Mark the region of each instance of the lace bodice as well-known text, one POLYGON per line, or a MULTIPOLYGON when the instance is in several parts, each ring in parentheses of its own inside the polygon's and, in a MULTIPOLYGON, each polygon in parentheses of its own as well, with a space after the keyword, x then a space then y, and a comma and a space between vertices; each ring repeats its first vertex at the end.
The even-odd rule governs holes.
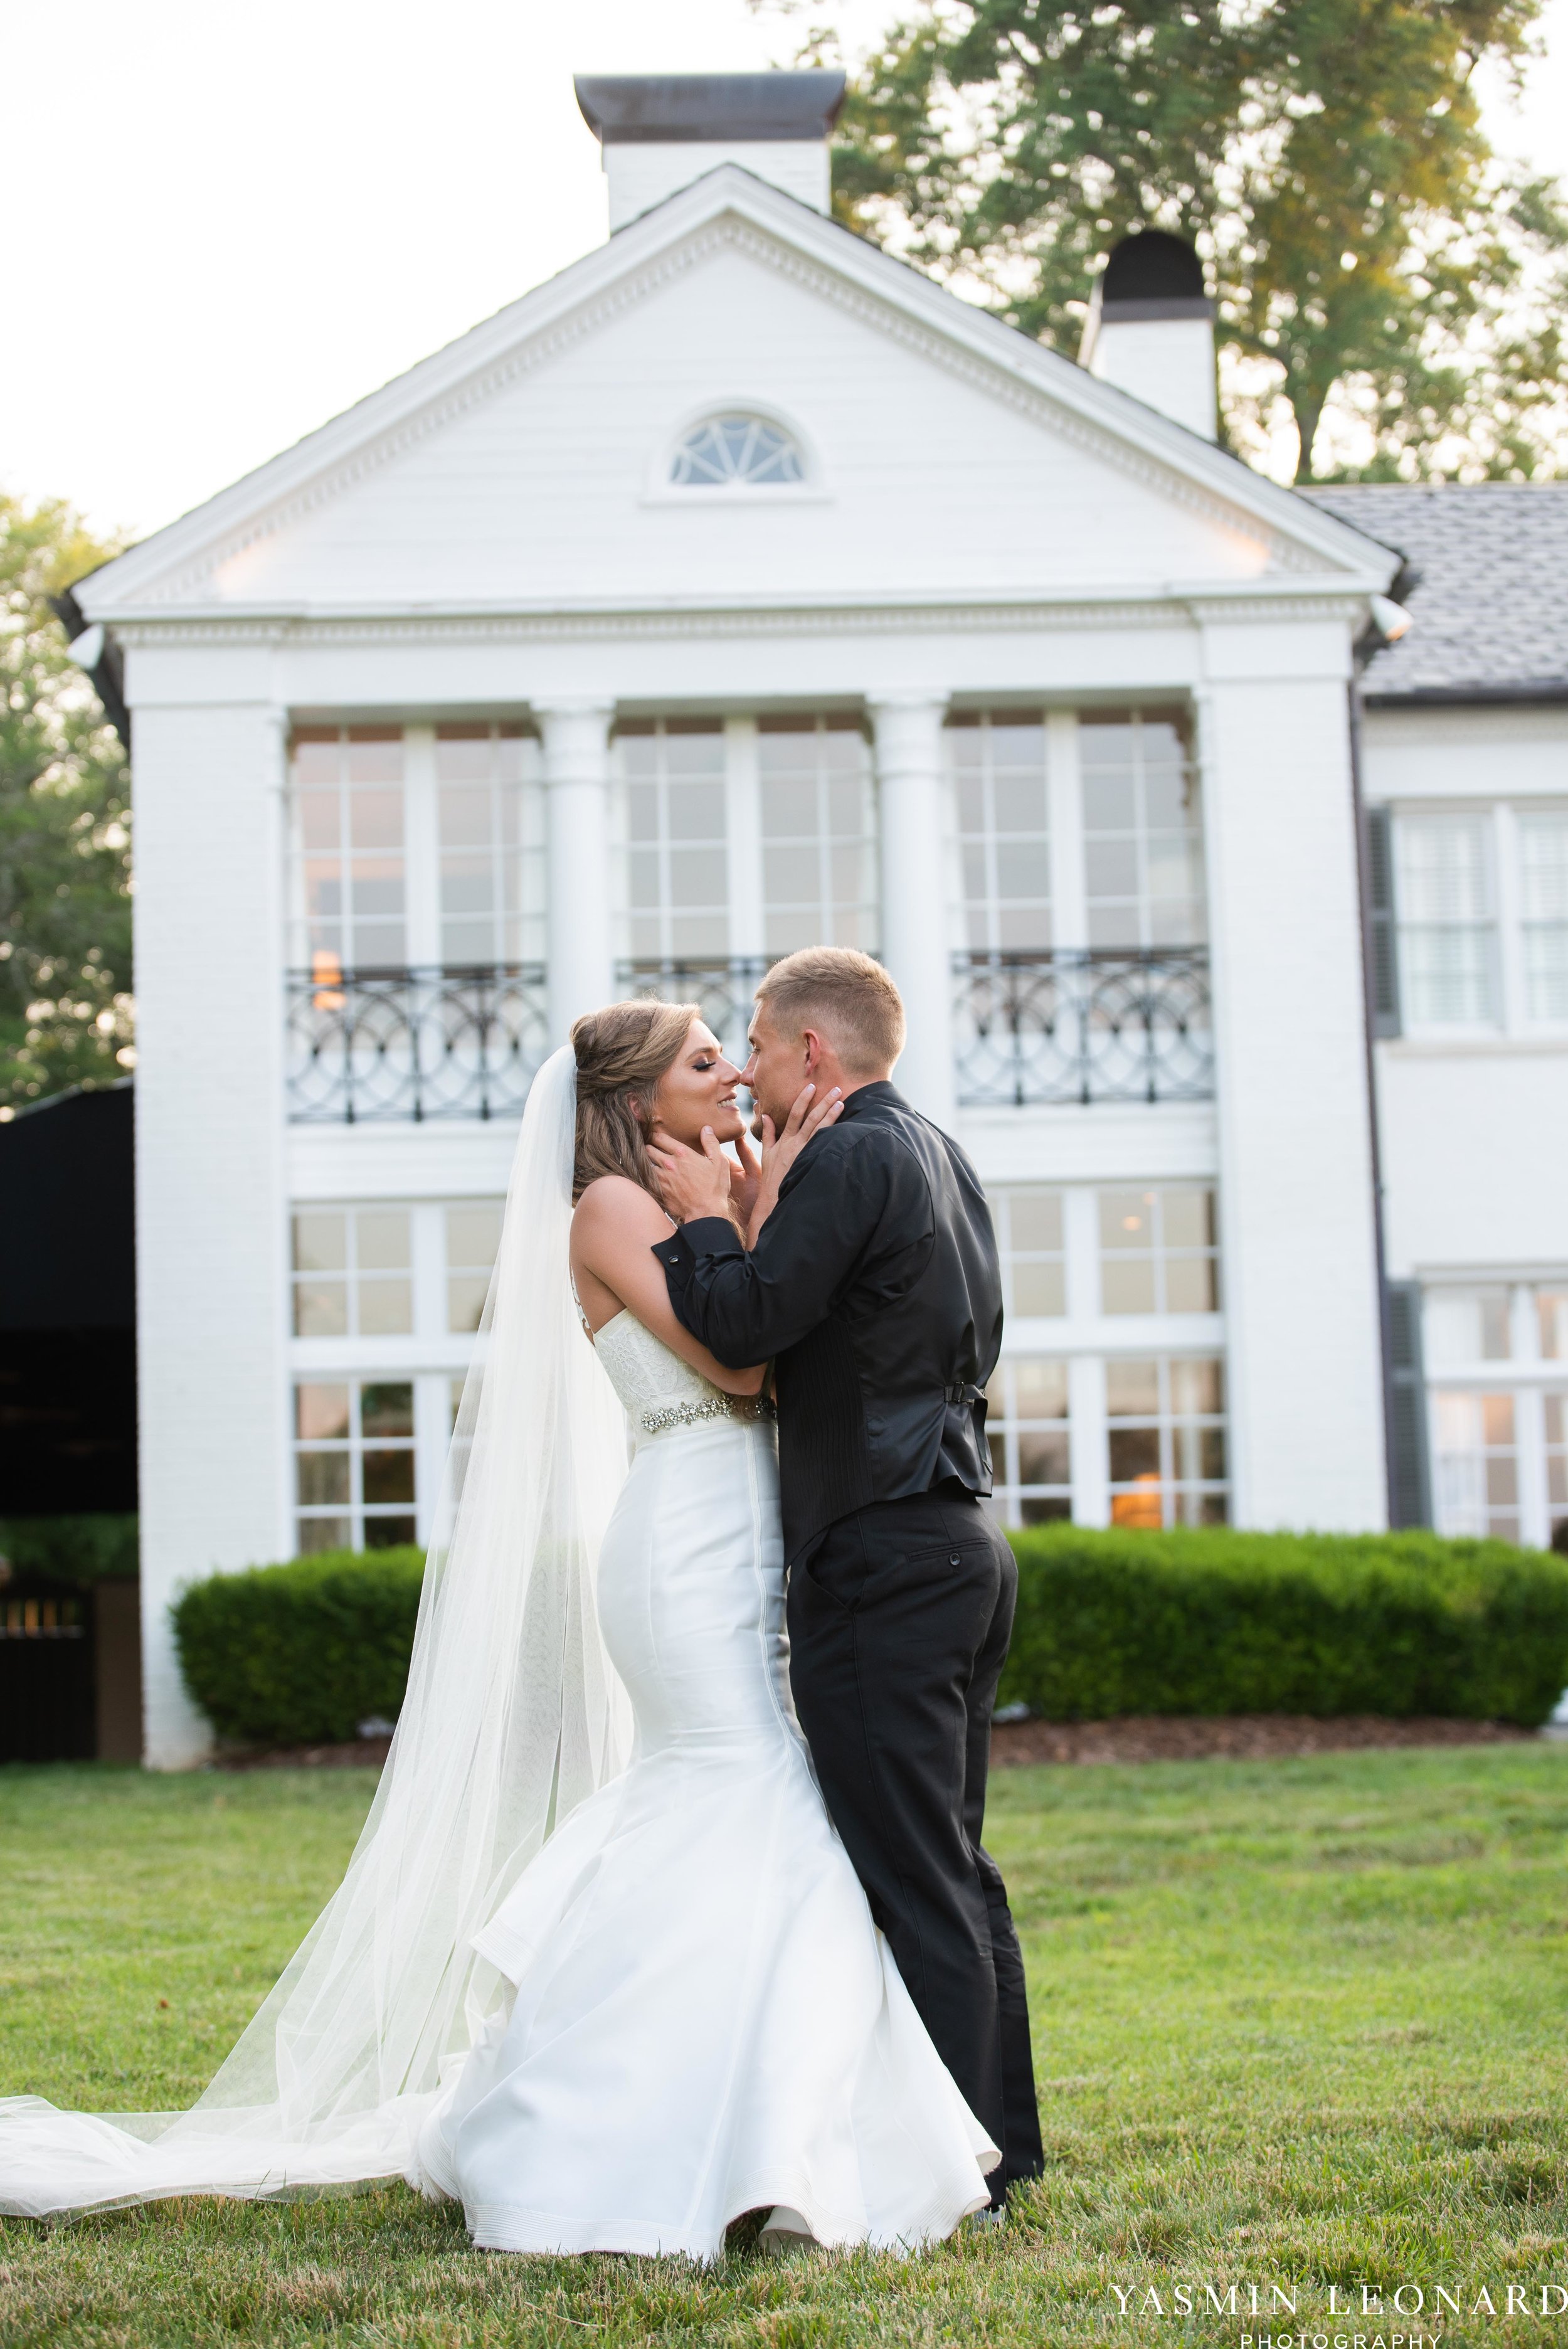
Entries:
POLYGON ((654 1335, 624 1309, 599 1330, 593 1342, 619 1399, 635 1425, 644 1408, 651 1404, 682 1401, 703 1402, 718 1395, 721 1392, 654 1335))
POLYGON ((773 1404, 764 1398, 729 1396, 691 1367, 624 1309, 600 1329, 593 1342, 627 1416, 635 1445, 655 1437, 723 1419, 742 1422, 772 1420, 773 1404))

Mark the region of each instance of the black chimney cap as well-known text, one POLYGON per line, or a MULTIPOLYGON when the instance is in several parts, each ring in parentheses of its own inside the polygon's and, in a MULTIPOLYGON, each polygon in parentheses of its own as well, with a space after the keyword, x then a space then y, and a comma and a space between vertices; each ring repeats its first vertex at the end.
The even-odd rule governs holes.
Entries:
POLYGON ((819 141, 826 140, 843 102, 847 78, 841 70, 811 70, 730 75, 575 76, 574 88, 583 116, 603 143, 716 143, 721 141, 819 141))
POLYGON ((1155 228, 1131 232, 1112 249, 1096 290, 1104 317, 1124 319, 1212 316, 1212 306, 1206 295, 1202 265, 1192 245, 1182 238, 1155 228))

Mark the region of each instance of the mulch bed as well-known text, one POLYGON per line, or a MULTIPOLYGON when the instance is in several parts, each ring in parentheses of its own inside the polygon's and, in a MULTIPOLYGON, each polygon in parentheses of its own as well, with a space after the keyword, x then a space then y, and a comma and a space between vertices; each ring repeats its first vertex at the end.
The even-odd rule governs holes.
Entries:
POLYGON ((992 1757, 994 1765, 1133 1763, 1228 1757, 1254 1759, 1307 1755, 1353 1749, 1465 1745, 1532 1740, 1537 1733, 1506 1723, 1440 1718, 1390 1719, 1374 1716, 1316 1717, 1265 1714, 1221 1717, 1131 1717, 1092 1723, 1057 1723, 1035 1720, 996 1725, 993 1733, 992 1757))
MULTIPOLYGON (((1278 1715, 1243 1715, 1225 1717, 1130 1717, 1098 1723, 1056 1723, 1035 1720, 997 1725, 993 1732, 992 1764, 1001 1767, 1050 1764, 1121 1764, 1224 1757, 1254 1759, 1296 1756, 1354 1749, 1466 1745, 1532 1740, 1539 1734, 1511 1724, 1439 1718, 1389 1719, 1373 1716, 1317 1717, 1278 1715)), ((390 1741, 380 1736, 341 1744, 273 1750, 232 1750, 216 1758, 213 1767, 232 1771, 281 1768, 382 1767, 390 1741)))

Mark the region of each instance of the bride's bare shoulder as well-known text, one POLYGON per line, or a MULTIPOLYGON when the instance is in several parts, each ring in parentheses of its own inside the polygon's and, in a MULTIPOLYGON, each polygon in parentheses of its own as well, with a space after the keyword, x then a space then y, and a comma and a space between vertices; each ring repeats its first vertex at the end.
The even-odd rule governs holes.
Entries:
POLYGON ((652 1195, 629 1178, 614 1174, 598 1177, 584 1189, 574 1210, 573 1229, 581 1237, 620 1235, 640 1237, 645 1233, 654 1241, 669 1230, 669 1220, 652 1195))

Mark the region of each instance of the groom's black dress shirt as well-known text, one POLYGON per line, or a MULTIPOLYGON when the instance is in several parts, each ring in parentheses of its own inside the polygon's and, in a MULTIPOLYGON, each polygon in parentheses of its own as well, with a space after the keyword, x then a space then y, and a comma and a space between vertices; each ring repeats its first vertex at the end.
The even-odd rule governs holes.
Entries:
POLYGON ((1003 1321, 1001 1280, 993 1227, 978 1179, 958 1145, 912 1109, 887 1081, 851 1092, 836 1123, 815 1135, 785 1176, 777 1205, 749 1254, 727 1218, 694 1219, 655 1247, 677 1318, 721 1361, 734 1368, 775 1360, 785 1556, 792 1560, 823 1527, 872 1503, 923 1493, 951 1478, 973 1495, 991 1492, 983 1391, 998 1358, 1003 1321))

